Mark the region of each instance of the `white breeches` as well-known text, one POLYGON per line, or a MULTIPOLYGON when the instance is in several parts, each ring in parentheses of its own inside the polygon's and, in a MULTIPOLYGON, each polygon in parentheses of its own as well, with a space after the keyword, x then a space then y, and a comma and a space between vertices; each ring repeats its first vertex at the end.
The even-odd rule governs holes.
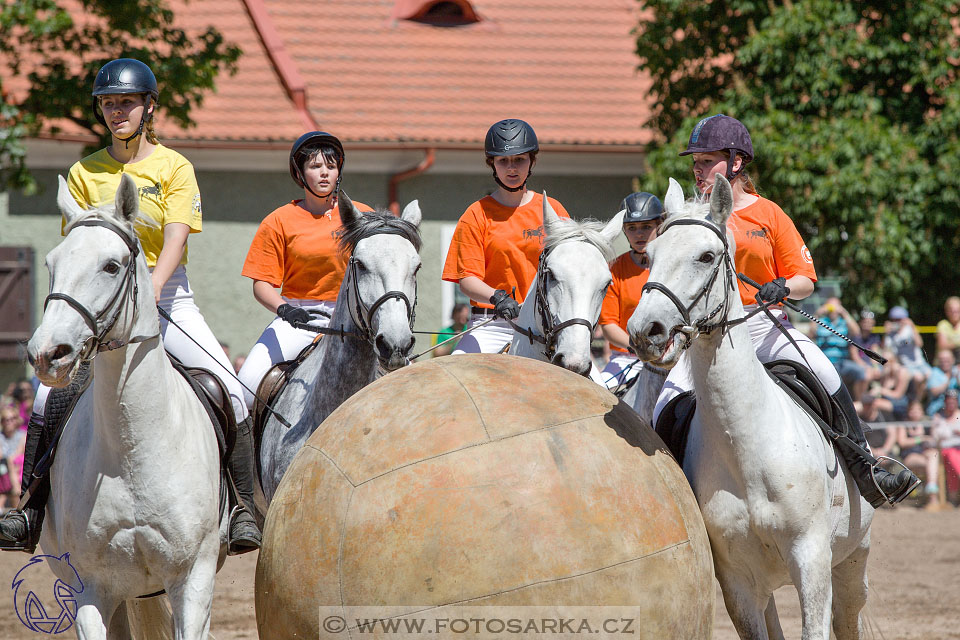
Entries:
MULTIPOLYGON (((751 317, 746 324, 758 358, 762 362, 783 359, 809 365, 830 395, 834 394, 841 386, 841 380, 836 370, 829 360, 809 338, 794 328, 783 311, 771 309, 773 314, 790 334, 804 355, 802 357, 798 351, 765 314, 761 312, 751 317)), ((694 385, 688 362, 688 353, 683 353, 668 375, 654 409, 654 425, 665 405, 674 397, 685 391, 693 389, 694 385)), ((744 310, 749 313, 756 305, 750 305, 744 310)))
MULTIPOLYGON (((277 316, 265 329, 249 352, 238 374, 241 381, 254 392, 258 389, 259 384, 271 367, 280 362, 293 359, 319 335, 304 329, 296 328, 277 316)), ((300 307, 316 313, 310 324, 319 327, 327 327, 335 307, 335 302, 311 300, 298 300, 284 298, 285 302, 295 307, 300 307)), ((248 408, 253 408, 254 398, 252 392, 244 389, 244 399, 248 408)))
POLYGON ((612 390, 623 384, 627 383, 637 376, 642 369, 642 362, 634 355, 617 351, 614 351, 604 369, 600 374, 601 381, 607 388, 612 390))
MULTIPOLYGON (((243 421, 249 414, 243 400, 242 388, 233 374, 233 368, 217 339, 208 326, 195 302, 184 266, 180 265, 173 273, 162 290, 159 304, 180 328, 160 316, 160 329, 165 350, 179 360, 185 367, 201 367, 208 370, 223 382, 228 391, 237 421, 243 421)), ((49 388, 41 384, 36 395, 34 411, 43 415, 49 388)))
MULTIPOLYGON (((514 331, 505 320, 498 319, 461 337, 453 354, 478 353, 498 353, 512 342, 514 331)), ((475 314, 471 317, 470 328, 478 324, 490 319, 492 316, 475 314)))

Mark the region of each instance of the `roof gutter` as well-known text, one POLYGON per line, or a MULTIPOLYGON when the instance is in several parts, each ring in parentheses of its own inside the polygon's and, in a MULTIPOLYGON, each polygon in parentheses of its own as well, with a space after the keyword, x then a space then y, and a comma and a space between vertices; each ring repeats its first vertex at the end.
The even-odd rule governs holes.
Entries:
POLYGON ((306 83, 299 72, 293 60, 285 49, 283 42, 270 17, 263 0, 242 0, 255 29, 263 44, 270 60, 288 96, 293 103, 300 117, 302 125, 309 130, 316 130, 321 129, 307 107, 306 83))
POLYGON ((415 167, 394 174, 390 177, 388 185, 388 197, 390 210, 396 215, 400 215, 400 207, 397 200, 398 184, 402 181, 414 177, 423 173, 429 169, 434 163, 435 159, 435 148, 431 147, 424 150, 425 156, 421 162, 415 167))

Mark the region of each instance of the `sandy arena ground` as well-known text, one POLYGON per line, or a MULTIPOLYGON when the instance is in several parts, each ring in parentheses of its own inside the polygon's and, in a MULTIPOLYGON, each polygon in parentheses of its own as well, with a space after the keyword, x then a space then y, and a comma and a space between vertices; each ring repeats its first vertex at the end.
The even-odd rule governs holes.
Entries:
MULTIPOLYGON (((874 631, 874 638, 889 640, 960 640, 960 510, 932 513, 909 507, 880 510, 875 519, 869 569, 871 591, 866 610, 868 627, 874 631)), ((212 630, 218 640, 248 640, 257 638, 255 619, 253 587, 256 553, 229 559, 217 579, 212 630)), ((0 577, 2 608, 0 615, 0 639, 34 639, 42 636, 23 627, 15 613, 10 585, 14 576, 29 557, 20 553, 0 553, 0 577)), ((798 600, 793 587, 785 587, 777 592, 778 607, 787 639, 800 638, 798 600)), ((717 595, 717 612, 713 638, 717 640, 736 640, 736 635, 723 607, 718 588, 717 595)), ((75 637, 73 629, 57 637, 75 637)), ((53 579, 51 574, 48 584, 52 587, 53 579)))

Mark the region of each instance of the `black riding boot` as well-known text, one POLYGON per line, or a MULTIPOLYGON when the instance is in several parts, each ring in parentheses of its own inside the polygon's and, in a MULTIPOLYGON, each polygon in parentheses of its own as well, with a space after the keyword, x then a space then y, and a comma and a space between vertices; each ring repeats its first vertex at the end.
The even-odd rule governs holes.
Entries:
MULTIPOLYGON (((11 551, 23 551, 32 554, 37 546, 45 513, 45 507, 50 491, 49 477, 45 472, 36 484, 26 504, 21 503, 20 508, 8 512, 0 521, 0 549, 11 551)), ((29 421, 25 444, 21 494, 21 500, 33 479, 33 474, 39 458, 48 448, 48 436, 42 415, 33 412, 29 421)))
POLYGON ((227 461, 227 469, 233 481, 240 503, 231 517, 229 539, 229 555, 237 555, 258 549, 261 543, 262 535, 253 516, 255 507, 253 498, 255 477, 252 438, 252 418, 248 417, 237 424, 237 434, 235 443, 227 461))
POLYGON ((847 437, 842 436, 836 439, 837 448, 846 462, 862 495, 873 507, 877 508, 885 503, 896 504, 905 498, 914 488, 920 484, 920 480, 906 468, 895 474, 891 473, 881 467, 877 461, 869 452, 861 422, 846 386, 842 384, 840 388, 832 397, 841 410, 848 429, 847 437))

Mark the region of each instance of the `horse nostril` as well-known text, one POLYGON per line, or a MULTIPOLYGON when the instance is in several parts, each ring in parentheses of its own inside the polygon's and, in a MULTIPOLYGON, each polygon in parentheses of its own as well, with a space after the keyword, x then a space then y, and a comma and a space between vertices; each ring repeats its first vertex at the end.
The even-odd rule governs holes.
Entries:
POLYGON ((54 361, 69 356, 73 352, 73 348, 69 345, 65 344, 61 344, 54 348, 50 355, 50 361, 54 361))
POLYGON ((565 368, 565 356, 561 353, 557 353, 551 360, 552 364, 565 368))
POLYGON ((389 358, 389 349, 383 335, 378 335, 375 340, 376 348, 381 357, 385 358, 389 358))
POLYGON ((416 338, 412 336, 408 345, 404 353, 408 354, 413 350, 416 340, 416 338))
POLYGON ((653 321, 648 327, 646 334, 649 338, 665 335, 665 327, 659 322, 653 321))

